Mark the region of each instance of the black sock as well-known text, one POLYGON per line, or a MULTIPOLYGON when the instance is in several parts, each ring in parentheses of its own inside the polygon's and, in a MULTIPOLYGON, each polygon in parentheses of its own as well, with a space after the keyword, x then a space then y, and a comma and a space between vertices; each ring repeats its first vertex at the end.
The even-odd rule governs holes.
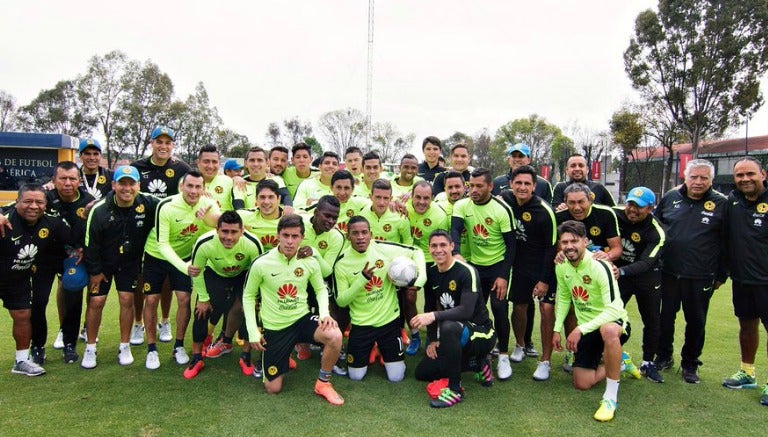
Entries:
POLYGON ((157 351, 157 348, 155 343, 149 343, 147 346, 149 352, 157 351))
POLYGON ((183 342, 183 338, 182 340, 176 339, 174 345, 174 349, 176 349, 178 347, 182 347, 184 346, 183 342))
POLYGON ((228 344, 232 344, 233 338, 234 337, 227 337, 225 334, 222 338, 223 343, 228 344))

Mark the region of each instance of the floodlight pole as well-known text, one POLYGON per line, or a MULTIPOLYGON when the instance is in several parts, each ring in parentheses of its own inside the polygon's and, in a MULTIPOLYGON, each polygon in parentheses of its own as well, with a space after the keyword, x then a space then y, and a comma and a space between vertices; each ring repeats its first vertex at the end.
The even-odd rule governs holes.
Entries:
POLYGON ((371 123, 372 117, 372 89, 373 67, 373 54, 374 32, 374 0, 369 0, 368 23, 368 41, 367 64, 367 85, 366 108, 366 147, 371 144, 371 135, 372 127, 371 123))

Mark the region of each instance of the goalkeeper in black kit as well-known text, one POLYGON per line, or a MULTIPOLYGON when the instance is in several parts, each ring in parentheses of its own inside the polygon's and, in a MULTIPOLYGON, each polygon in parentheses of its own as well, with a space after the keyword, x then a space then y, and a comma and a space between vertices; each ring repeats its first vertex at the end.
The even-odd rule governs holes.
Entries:
POLYGON ((429 251, 436 263, 427 268, 427 281, 424 287, 425 293, 424 313, 411 319, 412 326, 417 329, 426 326, 429 343, 425 356, 415 370, 415 378, 422 381, 432 381, 426 388, 432 398, 430 406, 436 408, 446 408, 463 401, 464 393, 461 383, 461 372, 465 370, 475 370, 477 380, 487 387, 493 383, 490 363, 487 357, 497 340, 485 305, 479 290, 480 283, 477 271, 472 266, 453 257, 454 245, 449 234, 439 229, 429 236, 429 251))

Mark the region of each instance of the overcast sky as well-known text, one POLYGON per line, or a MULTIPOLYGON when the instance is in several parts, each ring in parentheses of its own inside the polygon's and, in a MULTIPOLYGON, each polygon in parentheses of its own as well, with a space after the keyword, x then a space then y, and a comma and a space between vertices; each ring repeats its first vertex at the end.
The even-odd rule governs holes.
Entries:
MULTIPOLYGON (((131 59, 153 61, 174 80, 176 97, 184 99, 201 80, 227 126, 263 144, 268 123, 297 115, 317 127, 318 118, 323 112, 349 107, 365 110, 366 100, 368 2, 364 0, 248 1, 132 1, 128 2, 4 0, 0 16, 0 88, 14 95, 20 105, 29 102, 40 90, 84 72, 89 57, 116 49, 124 51, 131 59)), ((416 143, 429 134, 444 138, 459 130, 472 135, 487 127, 492 133, 505 122, 535 113, 562 127, 575 123, 594 131, 606 130, 612 113, 635 96, 623 68, 622 52, 626 49, 638 12, 658 5, 656 0, 555 0, 523 1, 393 0, 375 3, 373 121, 391 121, 404 133, 416 133, 416 143)), ((768 133, 768 109, 763 109, 751 120, 750 136, 768 133)), ((733 135, 743 135, 743 127, 733 135)))

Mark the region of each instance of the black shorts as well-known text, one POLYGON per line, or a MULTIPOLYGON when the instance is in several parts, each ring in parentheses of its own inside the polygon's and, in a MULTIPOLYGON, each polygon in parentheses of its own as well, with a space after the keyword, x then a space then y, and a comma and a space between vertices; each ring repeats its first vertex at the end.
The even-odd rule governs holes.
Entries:
MULTIPOLYGON (((599 329, 582 336, 577 346, 577 351, 574 355, 574 360, 573 367, 577 367, 591 369, 597 369, 603 356, 604 347, 604 343, 599 329)), ((631 332, 630 322, 626 322, 625 330, 620 337, 620 343, 623 345, 629 339, 631 332)), ((616 323, 621 326, 623 322, 618 320, 616 323)))
POLYGON ((402 340, 400 336, 401 326, 401 322, 399 318, 396 319, 380 327, 362 326, 358 326, 353 324, 350 330, 347 351, 347 361, 350 367, 355 368, 363 368, 368 366, 369 356, 374 344, 377 343, 379 350, 384 362, 395 362, 404 360, 404 350, 402 340))
POLYGON ((463 356, 468 358, 472 357, 481 356, 491 353, 497 342, 497 336, 490 321, 485 325, 478 325, 471 322, 456 322, 462 324, 462 335, 460 341, 462 348, 463 356))
POLYGON ((530 277, 523 272, 513 272, 511 281, 510 282, 510 287, 509 300, 516 304, 533 304, 533 290, 538 281, 530 277))
POLYGON ((106 282, 101 282, 97 291, 89 291, 89 296, 106 296, 111 288, 113 278, 118 292, 126 292, 135 293, 138 281, 138 277, 140 272, 140 263, 132 263, 127 265, 119 267, 115 271, 109 272, 103 272, 106 278, 106 282))
POLYGON ((146 295, 160 294, 162 291, 163 283, 168 277, 171 290, 191 293, 192 289, 191 279, 186 272, 182 273, 168 261, 156 258, 150 255, 145 253, 143 272, 143 281, 144 279, 143 292, 146 295))
POLYGON ((270 382, 279 376, 288 372, 289 368, 289 357, 294 347, 298 343, 316 343, 314 339, 314 335, 319 325, 319 317, 307 313, 287 328, 280 330, 269 330, 265 328, 263 335, 266 342, 266 350, 263 354, 263 363, 264 375, 270 382))
MULTIPOLYGON (((488 266, 482 266, 470 264, 477 269, 480 281, 481 291, 483 297, 486 303, 491 295, 491 288, 498 277, 507 279, 509 285, 510 273, 512 272, 506 271, 503 267, 503 263, 501 262, 488 266)), ((509 289, 508 287, 507 294, 508 296, 509 289)), ((495 297, 495 292, 493 294, 495 297)))
POLYGON ((0 298, 3 302, 4 309, 12 310, 25 310, 31 308, 32 296, 32 291, 31 278, 28 277, 10 282, 6 282, 0 283, 0 298))
POLYGON ((764 325, 768 326, 768 284, 746 284, 739 282, 733 281, 732 289, 733 293, 732 299, 734 308, 735 315, 740 319, 750 320, 759 318, 764 325))
POLYGON ((243 287, 247 276, 247 272, 243 272, 235 277, 224 277, 220 276, 211 269, 206 267, 203 272, 206 289, 209 295, 211 304, 214 305, 222 300, 237 299, 242 299, 243 287))

